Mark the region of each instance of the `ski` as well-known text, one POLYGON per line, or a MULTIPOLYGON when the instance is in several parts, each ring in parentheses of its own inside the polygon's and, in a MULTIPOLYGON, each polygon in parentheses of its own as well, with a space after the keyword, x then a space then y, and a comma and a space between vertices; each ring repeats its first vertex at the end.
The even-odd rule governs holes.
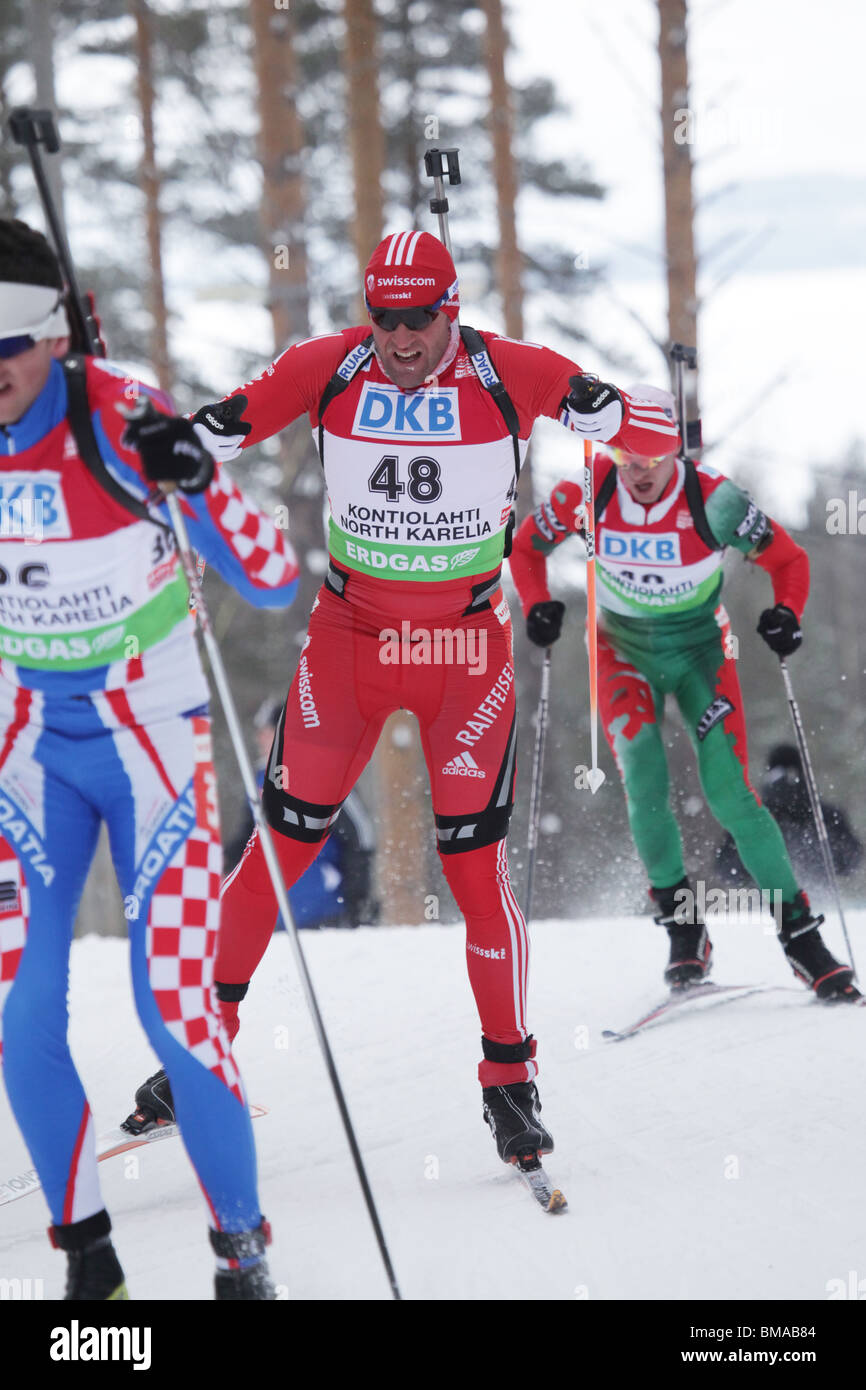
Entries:
POLYGON ((536 1154, 526 1154, 517 1159, 515 1163, 516 1170, 526 1186, 543 1210, 552 1214, 567 1210, 567 1201, 560 1188, 555 1188, 547 1173, 536 1154))
MULTIPOLYGON (((105 1132, 96 1138, 97 1161, 100 1162, 137 1148, 180 1136, 178 1123, 169 1123, 157 1126, 136 1136, 131 1135, 119 1127, 105 1132)), ((0 1184, 0 1205, 4 1205, 41 1189, 42 1184, 34 1168, 15 1175, 0 1184)), ((267 1108, 259 1105, 249 1105, 250 1118, 254 1119, 267 1114, 267 1108)))
POLYGON ((621 1030, 609 1029, 603 1030, 602 1036, 605 1040, 618 1042, 634 1036, 652 1023, 662 1019, 686 1005, 706 997, 728 1002, 759 993, 777 991, 801 993, 793 987, 779 986, 767 984, 742 984, 722 985, 711 982, 703 982, 686 989, 675 991, 636 1021, 621 1030))

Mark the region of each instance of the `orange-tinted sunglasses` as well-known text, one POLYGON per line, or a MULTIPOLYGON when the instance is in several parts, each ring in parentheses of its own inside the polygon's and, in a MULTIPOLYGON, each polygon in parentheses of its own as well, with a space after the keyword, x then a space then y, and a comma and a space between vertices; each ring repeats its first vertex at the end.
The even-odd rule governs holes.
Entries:
POLYGON ((654 469, 669 455, 656 458, 645 458, 640 456, 629 454, 619 449, 612 449, 610 455, 617 468, 626 468, 634 462, 647 469, 654 469))

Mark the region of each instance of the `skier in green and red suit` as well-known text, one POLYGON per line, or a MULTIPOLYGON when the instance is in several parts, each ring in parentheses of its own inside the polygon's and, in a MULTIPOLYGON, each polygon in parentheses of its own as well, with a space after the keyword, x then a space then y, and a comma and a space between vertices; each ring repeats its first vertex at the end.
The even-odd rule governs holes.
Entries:
MULTIPOLYGON (((603 729, 623 781, 631 832, 648 875, 658 923, 670 933, 670 956, 664 979, 673 988, 689 987, 708 972, 713 950, 685 873, 680 833, 671 808, 661 721, 666 695, 676 699, 696 752, 702 787, 710 810, 733 839, 746 868, 761 890, 781 893, 780 942, 795 974, 824 1001, 859 1001, 851 968, 837 961, 824 944, 806 895, 799 890, 781 832, 749 781, 744 716, 735 660, 730 658, 728 617, 721 602, 723 552, 730 546, 769 574, 775 605, 762 611, 757 630, 777 656, 788 657, 802 642, 800 624, 810 585, 807 553, 739 487, 712 468, 670 453, 653 461, 615 450, 597 453, 593 466, 599 606, 598 655, 599 708, 603 729)), ((560 635, 565 604, 549 597, 545 559, 566 537, 583 531, 583 490, 575 481, 562 481, 518 530, 510 562, 532 642, 548 648, 560 635)), ((652 387, 630 393, 655 399, 675 418, 673 397, 652 387)))

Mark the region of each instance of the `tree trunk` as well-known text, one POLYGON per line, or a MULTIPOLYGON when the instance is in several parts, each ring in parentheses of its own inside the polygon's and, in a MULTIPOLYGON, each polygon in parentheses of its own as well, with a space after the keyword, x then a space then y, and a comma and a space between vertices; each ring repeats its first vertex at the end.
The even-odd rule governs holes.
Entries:
MULTIPOLYGON (((502 304, 506 335, 521 340, 524 336, 522 268, 523 262, 518 243, 516 222, 517 180, 513 141, 514 126, 511 93, 505 70, 505 56, 509 44, 501 0, 482 0, 487 23, 484 47, 485 60, 490 83, 490 108, 489 121, 493 146, 493 172, 496 191, 499 245, 496 257, 496 275, 502 304)), ((534 503, 531 457, 527 452, 521 475, 521 485, 518 497, 518 524, 533 509, 534 503)))
MULTIPOLYGON (((422 153, 415 122, 410 119, 401 123, 399 145, 400 160, 406 182, 406 205, 408 216, 407 226, 417 226, 426 209, 424 202, 424 186, 422 182, 422 153)), ((405 82, 407 88, 405 104, 407 111, 416 112, 420 110, 420 60, 415 39, 415 26, 409 16, 410 0, 398 0, 398 12, 401 47, 399 60, 395 59, 395 78, 405 82)), ((433 143, 439 140, 437 122, 433 143)))
MULTIPOLYGON (((687 0, 658 0, 660 22, 658 43, 661 68, 661 109, 664 169, 665 223, 668 294, 669 341, 697 348, 697 272, 694 240, 691 145, 694 125, 688 99, 687 20, 687 0)), ((699 419, 696 371, 685 371, 687 419, 699 419)))
MULTIPOLYGON (((378 841, 376 860, 378 893, 382 906, 382 921, 391 924, 412 924, 423 919, 423 895, 417 879, 425 864, 430 828, 422 797, 426 778, 416 720, 401 710, 387 720, 373 760, 371 781, 376 804, 378 841)), ((370 254, 382 238, 384 213, 382 181, 385 163, 385 138, 381 120, 378 85, 377 26, 372 0, 343 0, 346 25, 345 66, 347 85, 347 108, 355 194, 354 228, 359 287, 370 254)), ((368 314, 359 288, 357 322, 365 322, 368 314)))
POLYGON ((496 270, 503 310, 506 335, 521 340, 524 335, 522 273, 522 259, 518 246, 516 224, 516 202, 518 193, 513 145, 513 118, 511 94, 505 71, 505 54, 508 45, 501 0, 482 0, 487 23, 484 53, 490 84, 490 108, 489 121, 493 145, 493 173, 496 190, 499 243, 496 259, 496 270))
MULTIPOLYGON (((161 226, 158 202, 159 180, 156 165, 153 115, 154 103, 150 18, 146 0, 132 0, 136 29, 137 91, 143 134, 143 146, 140 175, 146 206, 146 231, 149 267, 149 307, 151 315, 150 359, 160 387, 168 393, 172 387, 172 374, 167 345, 167 320, 161 258, 161 226)), ((126 935, 127 925, 110 851, 107 831, 103 825, 76 917, 75 934, 126 935)), ((50 53, 50 32, 53 18, 51 0, 30 0, 29 21, 34 37, 34 67, 37 73, 37 106, 56 109, 50 53)), ((46 162, 58 214, 63 222, 59 161, 53 159, 46 162)))
POLYGON ((173 384, 173 374, 168 345, 168 325, 161 249, 162 231, 159 205, 160 179, 157 166, 154 129, 154 108, 155 104, 152 56, 152 25, 147 0, 132 0, 136 29, 137 88, 142 128, 142 154, 140 176, 146 204, 146 230, 149 270, 148 300, 151 317, 150 359, 160 388, 170 394, 173 384))
MULTIPOLYGON (((350 148, 354 178, 355 205, 353 219, 354 243, 360 278, 372 251, 383 237, 383 197, 382 182, 385 164, 385 140, 379 106, 376 20, 372 0, 344 0, 346 31, 344 62, 347 84, 347 110, 350 148)), ((360 287, 357 302, 357 323, 366 322, 366 309, 360 287)))
POLYGON ((305 228, 306 191, 303 173, 304 129, 297 110, 298 70, 294 44, 294 19, 290 8, 275 8, 259 0, 250 0, 249 10, 254 40, 254 60, 257 78, 260 122, 258 144, 263 180, 260 216, 262 247, 269 266, 269 306, 273 321, 275 351, 309 335, 308 271, 305 228))
MULTIPOLYGON (((306 239, 306 186, 303 170, 305 133, 296 102, 299 84, 294 17, 290 8, 277 8, 258 0, 250 0, 249 9, 254 44, 253 57, 257 79, 259 119, 258 148, 263 177, 260 213, 261 247, 269 269, 268 305, 272 319, 274 353, 310 335, 307 244, 306 239)), ((313 454, 306 430, 280 436, 280 464, 283 481, 283 496, 289 506, 291 539, 300 557, 300 579, 298 596, 286 615, 286 629, 297 638, 304 632, 322 575, 308 563, 311 551, 320 554, 326 548, 322 520, 323 486, 320 467, 313 454)))

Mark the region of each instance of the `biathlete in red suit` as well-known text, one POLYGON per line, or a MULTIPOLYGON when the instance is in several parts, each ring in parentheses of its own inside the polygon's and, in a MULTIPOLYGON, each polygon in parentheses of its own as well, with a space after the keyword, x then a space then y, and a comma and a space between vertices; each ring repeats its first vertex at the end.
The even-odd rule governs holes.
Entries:
MULTIPOLYGON (((510 1162, 521 1148, 548 1152, 553 1142, 538 1118, 536 1044, 529 1032, 526 995, 529 946, 525 922, 509 880, 505 840, 513 802, 515 774, 515 707, 510 616, 499 580, 520 469, 535 419, 545 415, 590 438, 613 440, 637 453, 655 454, 669 447, 675 431, 661 409, 582 375, 576 363, 543 347, 459 328, 457 274, 448 251, 429 233, 405 232, 384 239, 364 272, 371 324, 294 344, 252 382, 194 416, 200 437, 219 458, 231 458, 307 414, 323 465, 330 505, 329 570, 313 611, 306 643, 276 733, 262 797, 287 885, 293 884, 319 852, 345 799, 375 748, 384 720, 399 707, 413 711, 419 721, 443 870, 467 924, 467 966, 484 1033, 479 1076, 501 1156, 510 1162)), ((215 974, 229 1027, 272 933, 277 908, 255 833, 223 894, 221 935, 215 974)))

